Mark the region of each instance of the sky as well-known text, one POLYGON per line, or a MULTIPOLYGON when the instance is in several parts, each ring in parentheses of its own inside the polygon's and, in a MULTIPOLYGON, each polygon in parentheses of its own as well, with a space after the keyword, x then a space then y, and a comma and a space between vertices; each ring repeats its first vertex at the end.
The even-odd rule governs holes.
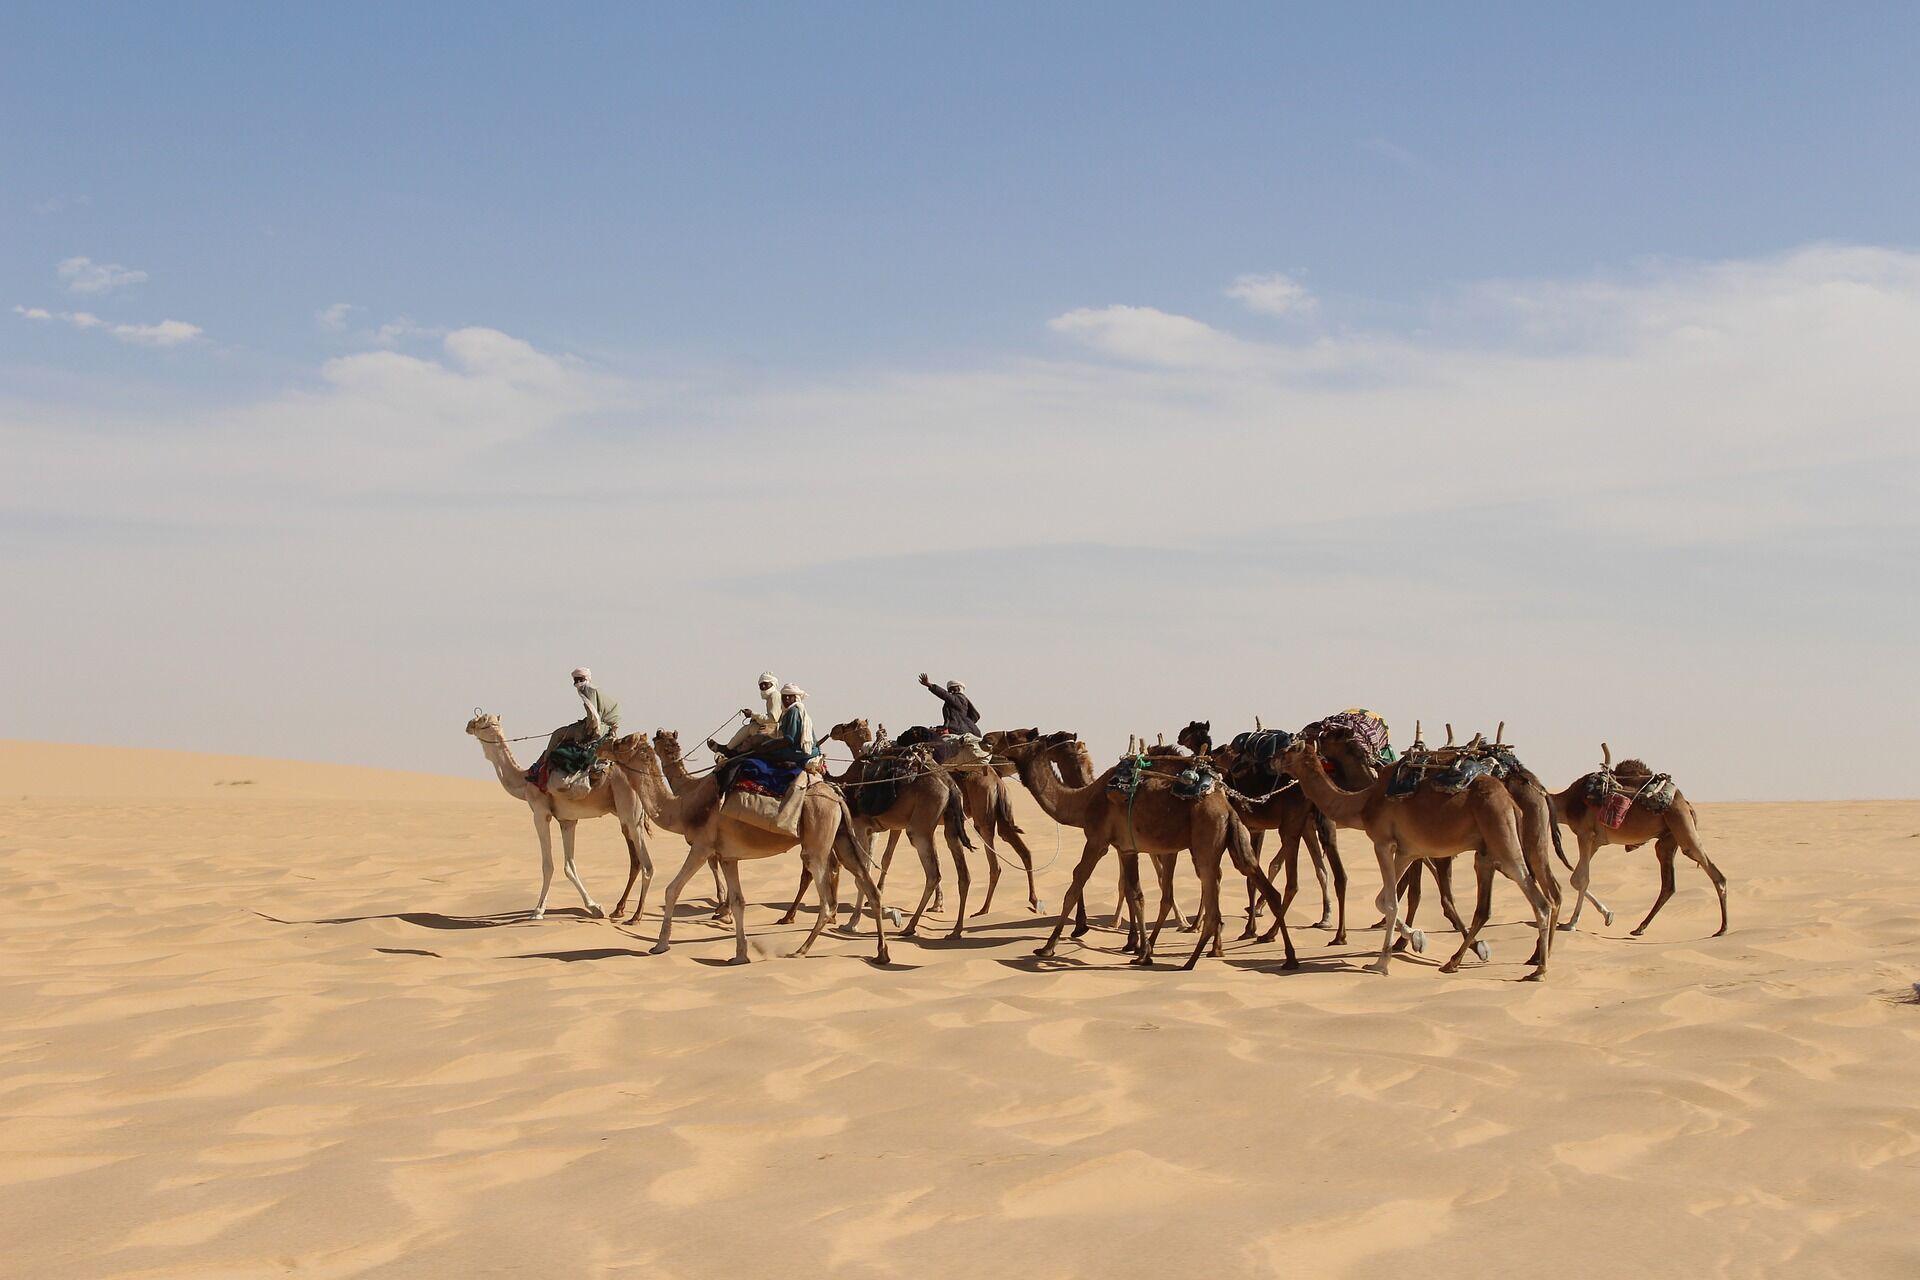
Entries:
POLYGON ((0 736, 283 756, 489 776, 463 725, 478 706, 533 734, 577 715, 566 672, 590 664, 634 728, 701 736, 752 699, 761 669, 805 685, 819 726, 860 714, 898 730, 938 711, 915 677, 963 678, 991 725, 1078 729, 1101 757, 1200 717, 1222 734, 1367 705, 1406 743, 1415 721, 1507 736, 1556 785, 1595 765, 1603 739, 1708 799, 1916 796, 1905 737, 1920 708, 1911 662, 1920 543, 1920 92, 1920 10, 1898 5, 1020 6, 121 6, 10 4, 0 18, 0 645, 0 736))

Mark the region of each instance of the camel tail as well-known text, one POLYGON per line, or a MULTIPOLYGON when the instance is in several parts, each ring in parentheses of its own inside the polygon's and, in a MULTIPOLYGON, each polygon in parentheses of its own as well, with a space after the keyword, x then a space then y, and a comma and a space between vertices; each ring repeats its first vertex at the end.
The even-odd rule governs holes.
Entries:
POLYGON ((963 849, 971 850, 975 847, 967 835, 965 829, 966 809, 960 788, 949 780, 948 785, 948 794, 944 812, 944 819, 948 835, 963 849))
POLYGON ((1236 868, 1244 874, 1251 875, 1259 871, 1257 856, 1254 852, 1249 829, 1238 816, 1230 811, 1228 815, 1227 840, 1227 850, 1236 868))
POLYGON ((843 792, 838 797, 841 813, 841 823, 835 837, 835 846, 843 846, 843 852, 851 854, 860 864, 866 866, 871 873, 874 868, 869 852, 854 835, 856 828, 855 820, 843 792))
POLYGON ((1001 786, 996 802, 995 817, 999 830, 1012 834, 1023 834, 1023 830, 1014 819, 1007 787, 1001 786))

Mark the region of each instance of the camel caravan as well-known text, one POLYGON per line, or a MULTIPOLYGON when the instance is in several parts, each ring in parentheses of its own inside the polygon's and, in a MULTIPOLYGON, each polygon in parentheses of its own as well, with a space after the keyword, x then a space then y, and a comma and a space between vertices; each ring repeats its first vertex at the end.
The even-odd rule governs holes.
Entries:
POLYGON ((1085 904, 1090 877, 1109 853, 1115 855, 1117 905, 1110 921, 1133 965, 1152 965, 1168 921, 1194 937, 1183 967, 1224 954, 1222 879, 1227 865, 1246 882, 1244 943, 1281 942, 1287 971, 1300 964, 1287 916, 1298 891, 1303 848, 1318 885, 1320 916, 1309 928, 1332 931, 1328 946, 1348 942, 1347 883, 1337 832, 1364 832, 1378 868, 1379 953, 1370 968, 1384 975, 1397 954, 1426 952, 1427 934, 1414 925, 1424 872, 1459 943, 1439 969, 1452 974, 1468 956, 1491 959, 1483 940, 1497 877, 1513 882, 1536 933, 1525 981, 1546 976, 1556 934, 1573 930, 1589 902, 1610 926, 1615 914, 1589 892, 1592 859, 1602 847, 1653 844, 1661 875, 1657 900, 1632 935, 1641 936, 1674 892, 1674 856, 1682 852, 1705 872, 1719 900, 1719 936, 1728 931, 1726 879, 1703 849, 1694 809, 1670 778, 1631 758, 1616 765, 1603 742, 1601 767, 1554 793, 1520 762, 1502 724, 1492 736, 1428 747, 1417 724, 1412 744, 1396 753, 1384 718, 1354 707, 1289 730, 1261 725, 1216 745, 1209 721, 1191 721, 1172 742, 1135 735, 1120 760, 1100 771, 1076 733, 981 729, 979 711, 960 682, 919 681, 942 702, 942 722, 890 736, 863 718, 841 722, 816 740, 805 690, 763 673, 760 710, 744 709, 728 742, 705 739, 713 764, 689 769, 677 733, 620 734, 618 707, 581 667, 572 674, 584 717, 552 733, 532 766, 521 766, 497 716, 478 711, 468 724, 505 790, 530 808, 542 853, 542 882, 530 919, 543 918, 554 878, 551 824, 560 823, 563 872, 590 916, 605 917, 574 866, 575 828, 583 818, 615 817, 630 855, 629 877, 611 915, 631 927, 642 919, 654 876, 647 838, 656 826, 684 837, 689 852, 665 889, 654 955, 669 950, 682 891, 705 868, 712 877, 713 922, 733 925, 736 964, 750 959, 739 862, 800 851, 799 887, 779 924, 793 924, 811 890, 817 916, 795 955, 806 955, 827 926, 856 932, 861 915, 871 916, 875 962, 888 962, 888 925, 909 939, 949 904, 940 848, 953 868, 950 943, 963 939, 968 921, 990 909, 1009 847, 1025 875, 1027 911, 1044 915, 1031 849, 1013 815, 1009 789, 1019 784, 1058 827, 1081 831, 1085 841, 1048 937, 1032 954, 1054 958, 1063 937, 1083 938, 1093 926, 1085 904), (893 853, 903 835, 921 863, 922 889, 910 917, 882 902, 893 853), (1476 890, 1472 920, 1463 922, 1453 898, 1453 860, 1471 854, 1476 890), (1199 882, 1200 902, 1190 916, 1179 911, 1173 884, 1183 854, 1199 882), (972 918, 970 857, 984 846, 989 881, 972 918), (1141 858, 1152 867, 1158 901, 1147 911, 1141 858), (842 772, 829 771, 824 743, 848 752, 842 772), (1267 833, 1278 838, 1272 861, 1261 862, 1267 833), (1567 856, 1561 828, 1573 832, 1578 858, 1567 856), (1571 907, 1552 866, 1567 868, 1571 907), (838 923, 845 871, 848 920, 838 923), (873 837, 889 837, 876 868, 873 837))

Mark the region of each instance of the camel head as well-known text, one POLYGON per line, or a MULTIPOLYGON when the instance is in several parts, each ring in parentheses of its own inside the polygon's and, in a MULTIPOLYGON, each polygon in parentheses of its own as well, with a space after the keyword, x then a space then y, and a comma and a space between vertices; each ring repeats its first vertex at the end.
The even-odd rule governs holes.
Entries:
POLYGON ((1004 754, 1004 750, 1007 746, 1032 742, 1040 735, 1036 726, 1032 728, 990 731, 982 735, 983 747, 991 754, 1004 754))
POLYGON ((677 732, 658 728, 653 736, 652 747, 662 759, 679 760, 682 756, 679 740, 677 732))
POLYGON ((1003 743, 998 752, 1018 765, 1039 759, 1052 752, 1079 745, 1077 736, 1068 730, 1042 735, 1037 735, 1022 741, 1003 743))
POLYGON ((1288 745, 1280 752, 1278 760, 1286 772, 1298 778, 1304 769, 1322 767, 1318 740, 1297 734, 1288 745))
POLYGON ((1176 735, 1176 744, 1196 754, 1204 754, 1211 748, 1212 744, 1210 721, 1200 721, 1196 720, 1191 722, 1176 735))
POLYGON ((652 763, 655 758, 654 750, 643 735, 636 733, 614 739, 602 745, 599 752, 602 756, 616 763, 626 765, 652 763))
POLYGON ((848 746, 857 754, 868 744, 873 741, 873 735, 868 721, 863 718, 857 718, 850 721, 834 725, 826 735, 829 740, 836 741, 848 746))
POLYGON ((504 736, 500 727, 500 717, 487 713, 476 708, 475 714, 466 726, 465 732, 484 741, 493 741, 502 740, 504 736))

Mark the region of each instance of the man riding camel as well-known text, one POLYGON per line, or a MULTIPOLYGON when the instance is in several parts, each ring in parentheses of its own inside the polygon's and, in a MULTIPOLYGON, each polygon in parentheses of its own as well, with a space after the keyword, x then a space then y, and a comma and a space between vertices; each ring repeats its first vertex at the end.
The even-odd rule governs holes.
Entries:
POLYGON ((778 727, 779 744, 767 753, 769 758, 806 767, 823 758, 815 739, 811 718, 805 703, 808 696, 805 690, 789 682, 780 691, 782 710, 778 727))
POLYGON ((758 688, 764 703, 764 715, 744 708, 739 712, 745 721, 724 745, 708 740, 707 745, 720 760, 740 753, 756 740, 767 738, 777 732, 781 709, 780 681, 774 673, 767 671, 760 674, 758 688))
POLYGON ((546 748, 527 774, 529 781, 544 790, 550 773, 550 758, 558 746, 577 746, 589 748, 588 761, 599 745, 617 735, 620 721, 619 704, 592 685, 590 668, 580 667, 571 672, 575 692, 581 699, 585 713, 582 719, 556 730, 551 734, 546 748))
POLYGON ((931 682, 926 673, 920 673, 919 682, 944 702, 943 728, 952 733, 976 737, 981 736, 980 713, 966 693, 965 685, 956 680, 949 680, 944 688, 931 682))

